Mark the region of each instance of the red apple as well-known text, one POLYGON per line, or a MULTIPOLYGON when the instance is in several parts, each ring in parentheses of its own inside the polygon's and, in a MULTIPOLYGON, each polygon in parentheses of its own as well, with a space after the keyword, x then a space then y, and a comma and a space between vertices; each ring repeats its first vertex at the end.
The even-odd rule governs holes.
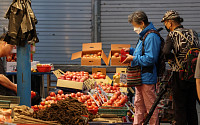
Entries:
POLYGON ((119 87, 119 84, 118 83, 114 83, 114 87, 119 87))
POLYGON ((103 75, 99 75, 100 80, 101 79, 105 79, 106 77, 106 76, 102 74, 103 75))
POLYGON ((119 57, 119 53, 114 53, 115 58, 116 57, 119 57))
POLYGON ((63 94, 63 92, 64 91, 60 90, 59 89, 58 94, 62 95, 60 94, 63 94))
POLYGON ((45 102, 44 101, 40 103, 43 107, 45 104, 45 102))
POLYGON ((65 79, 71 81, 71 78, 67 78, 65 79))
POLYGON ((71 97, 75 97, 75 93, 71 93, 71 97))
POLYGON ((81 93, 79 92, 77 92, 77 96, 80 97, 81 97, 81 93))
POLYGON ((95 79, 99 79, 98 75, 94 75, 93 78, 95 79))
POLYGON ((98 51, 97 56, 101 56, 101 52, 99 52, 98 51))
POLYGON ((50 95, 51 97, 55 97, 56 93, 55 95, 55 92, 51 92, 50 95))

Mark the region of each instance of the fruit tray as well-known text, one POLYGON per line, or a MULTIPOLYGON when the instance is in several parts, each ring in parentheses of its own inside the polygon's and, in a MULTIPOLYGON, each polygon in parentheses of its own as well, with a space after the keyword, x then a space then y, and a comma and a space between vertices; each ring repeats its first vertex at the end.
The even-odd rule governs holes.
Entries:
POLYGON ((99 107, 98 113, 101 114, 114 114, 118 116, 126 116, 128 111, 128 108, 126 107, 113 107, 101 106, 103 107, 99 107))

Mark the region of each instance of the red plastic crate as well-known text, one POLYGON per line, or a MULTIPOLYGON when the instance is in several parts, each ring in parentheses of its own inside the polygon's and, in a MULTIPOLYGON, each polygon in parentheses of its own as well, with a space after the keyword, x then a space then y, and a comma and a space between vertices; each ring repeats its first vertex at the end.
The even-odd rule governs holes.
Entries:
POLYGON ((47 65, 44 66, 44 65, 40 66, 37 66, 38 73, 39 72, 50 72, 51 70, 51 66, 47 65))

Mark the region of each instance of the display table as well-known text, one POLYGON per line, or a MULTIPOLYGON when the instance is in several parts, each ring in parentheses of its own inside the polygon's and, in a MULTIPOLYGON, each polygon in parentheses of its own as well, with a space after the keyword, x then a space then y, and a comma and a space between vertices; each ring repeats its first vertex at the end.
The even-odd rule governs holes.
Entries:
MULTIPOLYGON (((47 75, 47 88, 49 88, 51 80, 51 75, 54 73, 50 72, 32 72, 31 75, 40 76, 41 76, 42 80, 42 83, 40 85, 40 96, 43 98, 45 98, 44 81, 44 76, 47 75)), ((17 83, 15 81, 15 77, 17 74, 17 72, 6 72, 7 77, 8 76, 12 76, 12 82, 15 83, 17 83)))

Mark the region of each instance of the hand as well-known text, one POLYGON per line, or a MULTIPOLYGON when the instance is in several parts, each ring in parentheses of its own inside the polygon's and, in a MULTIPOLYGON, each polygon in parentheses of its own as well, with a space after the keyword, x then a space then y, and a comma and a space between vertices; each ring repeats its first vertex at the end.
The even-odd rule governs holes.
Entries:
POLYGON ((123 48, 124 51, 129 52, 130 50, 130 48, 123 48))
POLYGON ((133 62, 134 56, 127 54, 127 58, 121 63, 130 63, 132 60, 133 62))

